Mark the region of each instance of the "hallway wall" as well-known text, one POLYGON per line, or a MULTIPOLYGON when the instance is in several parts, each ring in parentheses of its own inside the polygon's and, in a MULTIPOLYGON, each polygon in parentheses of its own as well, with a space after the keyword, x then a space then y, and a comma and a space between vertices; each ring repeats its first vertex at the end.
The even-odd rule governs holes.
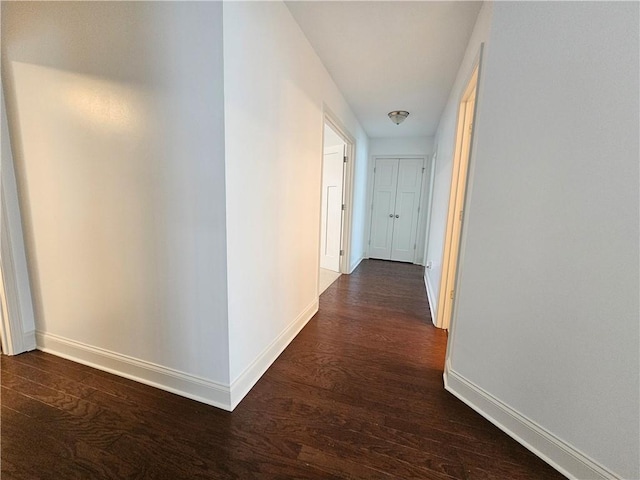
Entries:
POLYGON ((319 259, 323 109, 328 108, 356 140, 354 211, 351 264, 356 264, 362 256, 368 139, 346 102, 285 5, 280 2, 232 2, 224 4, 224 47, 227 240, 231 390, 235 405, 318 308, 318 263, 319 259))
POLYGON ((479 86, 477 118, 457 294, 446 375, 449 388, 574 478, 640 478, 640 361, 639 182, 639 3, 496 2, 493 7, 492 27, 479 86))
POLYGON ((2 70, 28 250, 39 347, 171 389, 177 389, 214 403, 225 402, 218 389, 229 382, 226 281, 222 45, 222 7, 220 3, 92 2, 2 2, 2 70))
POLYGON ((423 136, 425 137, 401 137, 387 138, 383 137, 370 139, 370 156, 381 155, 394 155, 398 154, 407 155, 431 155, 434 144, 434 137, 423 136))

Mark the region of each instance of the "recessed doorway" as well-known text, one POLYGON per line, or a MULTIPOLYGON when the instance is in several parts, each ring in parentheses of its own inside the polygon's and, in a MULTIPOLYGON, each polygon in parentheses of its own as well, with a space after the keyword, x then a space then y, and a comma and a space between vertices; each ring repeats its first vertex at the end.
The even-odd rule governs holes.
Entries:
POLYGON ((342 137, 329 123, 324 122, 322 176, 321 217, 320 263, 319 293, 323 293, 341 274, 341 260, 344 253, 343 244, 343 232, 345 201, 345 186, 347 151, 347 143, 342 137))

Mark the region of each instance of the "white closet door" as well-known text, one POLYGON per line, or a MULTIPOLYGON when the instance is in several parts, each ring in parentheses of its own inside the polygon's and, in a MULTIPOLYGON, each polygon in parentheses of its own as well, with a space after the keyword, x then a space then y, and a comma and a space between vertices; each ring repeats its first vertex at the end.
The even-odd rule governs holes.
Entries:
POLYGON ((395 205, 393 235, 390 259, 398 261, 409 262, 414 262, 419 209, 423 172, 423 159, 401 159, 398 164, 397 189, 395 205))
POLYGON ((373 203, 369 254, 369 258, 390 259, 391 255, 395 214, 395 203, 397 186, 398 166, 398 159, 377 159, 375 165, 373 203))

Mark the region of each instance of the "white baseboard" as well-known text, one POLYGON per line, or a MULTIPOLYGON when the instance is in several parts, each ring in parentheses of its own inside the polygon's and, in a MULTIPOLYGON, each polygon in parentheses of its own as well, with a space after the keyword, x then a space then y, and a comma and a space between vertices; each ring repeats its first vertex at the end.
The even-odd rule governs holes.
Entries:
POLYGON ((215 382, 156 364, 78 342, 48 333, 36 331, 37 348, 41 350, 82 364, 136 381, 217 407, 231 411, 230 390, 229 386, 215 382))
POLYGON ((431 314, 433 324, 438 327, 436 324, 437 314, 434 291, 429 278, 425 269, 425 273, 423 277, 427 294, 427 297, 431 314))
POLYGON ((312 303, 306 307, 303 311, 245 370, 241 373, 239 377, 232 382, 230 390, 230 399, 231 411, 236 407, 258 381, 271 365, 291 342, 314 315, 318 310, 320 304, 317 296, 312 303))
POLYGON ((35 332, 35 343, 38 349, 79 363, 189 398, 229 411, 235 408, 271 365, 319 309, 317 297, 258 357, 230 386, 215 382, 170 368, 82 343, 52 334, 39 331, 35 332))
POLYGON ((566 476, 572 479, 592 480, 601 479, 622 479, 617 475, 554 435, 519 412, 513 409, 450 368, 451 364, 447 363, 444 374, 445 389, 457 397, 499 428, 566 476))

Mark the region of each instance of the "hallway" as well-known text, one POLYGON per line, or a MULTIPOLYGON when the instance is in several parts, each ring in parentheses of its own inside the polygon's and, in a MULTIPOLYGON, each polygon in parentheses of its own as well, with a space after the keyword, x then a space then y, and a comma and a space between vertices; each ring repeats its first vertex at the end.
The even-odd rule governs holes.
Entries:
POLYGON ((442 373, 447 334, 431 325, 419 266, 366 259, 352 275, 342 275, 321 297, 320 310, 232 414, 38 351, 2 359, 2 479, 87 479, 298 478, 548 479, 565 478, 442 389, 442 373))

